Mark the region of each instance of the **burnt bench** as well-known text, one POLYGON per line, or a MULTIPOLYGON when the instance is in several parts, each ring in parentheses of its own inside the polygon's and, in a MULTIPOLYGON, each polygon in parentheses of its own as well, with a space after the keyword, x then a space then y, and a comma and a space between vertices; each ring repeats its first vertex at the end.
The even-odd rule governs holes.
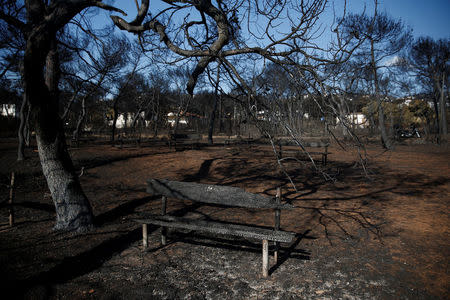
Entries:
POLYGON ((144 251, 148 246, 148 236, 147 225, 152 224, 162 227, 161 234, 161 241, 162 245, 166 245, 166 240, 167 228, 184 229, 209 233, 233 237, 237 237, 254 240, 258 240, 262 242, 262 273, 263 277, 268 277, 269 264, 268 241, 275 242, 274 259, 278 260, 279 243, 291 243, 297 235, 293 232, 284 231, 280 229, 280 222, 281 210, 292 209, 293 205, 286 203, 281 203, 281 190, 277 188, 277 196, 273 198, 247 192, 242 189, 234 187, 154 179, 149 179, 147 183, 147 192, 153 195, 161 196, 161 215, 142 213, 135 221, 142 224, 143 234, 143 245, 144 251), (231 223, 222 221, 194 219, 182 217, 178 217, 167 214, 167 203, 168 199, 172 199, 187 200, 193 202, 201 203, 205 205, 218 205, 228 207, 234 207, 254 209, 269 209, 274 211, 274 228, 261 226, 231 223))
POLYGON ((141 139, 140 135, 134 134, 119 134, 116 141, 116 144, 113 146, 120 149, 126 148, 133 147, 141 148, 141 139))
MULTIPOLYGON (((306 148, 314 148, 318 150, 314 151, 309 151, 308 149, 308 154, 312 156, 317 156, 321 157, 322 165, 326 165, 328 160, 328 156, 332 153, 328 152, 329 142, 320 141, 318 142, 307 142, 302 145, 306 148)), ((286 149, 286 147, 283 150, 283 146, 285 146, 299 146, 292 141, 278 141, 280 159, 287 156, 292 156, 296 158, 307 159, 309 158, 307 154, 299 149, 294 150, 286 149)))
POLYGON ((196 134, 192 133, 188 134, 178 133, 180 134, 171 134, 170 133, 168 142, 169 148, 170 150, 173 146, 177 152, 179 150, 184 150, 185 148, 189 148, 194 149, 194 147, 198 147, 198 146, 202 140, 202 135, 200 134, 196 134))

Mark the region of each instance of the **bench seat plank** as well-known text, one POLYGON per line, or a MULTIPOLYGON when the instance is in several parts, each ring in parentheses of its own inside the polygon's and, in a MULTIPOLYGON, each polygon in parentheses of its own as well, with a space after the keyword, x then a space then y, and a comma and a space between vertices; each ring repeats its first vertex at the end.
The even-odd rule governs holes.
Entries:
POLYGON ((185 182, 172 181, 161 179, 149 179, 147 182, 147 192, 152 195, 161 195, 166 197, 205 203, 216 204, 230 206, 252 208, 290 209, 292 209, 294 206, 288 203, 278 204, 275 199, 260 195, 247 192, 237 187, 223 186, 185 182))
MULTIPOLYGON (((308 142, 302 141, 301 145, 302 144, 305 148, 312 148, 327 147, 330 145, 329 141, 312 141, 308 142)), ((298 146, 298 144, 293 140, 280 140, 276 142, 277 145, 286 146, 298 146)))
POLYGON ((177 217, 165 215, 166 216, 152 215, 148 214, 139 218, 134 219, 135 222, 146 224, 152 224, 164 227, 168 227, 213 233, 236 236, 246 238, 252 238, 262 240, 271 240, 271 241, 288 243, 292 242, 295 237, 295 233, 286 231, 267 229, 255 226, 234 224, 230 223, 214 222, 202 220, 177 217))

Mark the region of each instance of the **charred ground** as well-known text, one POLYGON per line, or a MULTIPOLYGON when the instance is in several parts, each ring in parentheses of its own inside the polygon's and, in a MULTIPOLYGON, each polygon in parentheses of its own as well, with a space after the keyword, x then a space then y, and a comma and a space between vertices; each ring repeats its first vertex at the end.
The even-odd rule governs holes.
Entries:
MULTIPOLYGON (((83 168, 82 185, 92 204, 96 217, 96 230, 77 236, 52 230, 55 213, 40 168, 36 152, 30 151, 30 159, 20 166, 15 163, 15 140, 3 139, 0 144, 2 205, 0 211, 0 265, 5 286, 19 298, 150 298, 172 299, 177 298, 257 298, 402 299, 449 298, 449 194, 450 184, 448 147, 428 145, 398 145, 394 151, 384 152, 375 145, 368 146, 370 179, 362 176, 362 170, 353 164, 351 153, 332 146, 327 172, 339 179, 332 183, 304 168, 289 167, 295 181, 299 183, 297 192, 292 189, 283 175, 279 172, 267 146, 213 147, 182 151, 169 150, 165 145, 144 145, 140 148, 117 149, 108 145, 86 145, 70 151, 78 170, 83 168), (272 266, 270 279, 260 277, 260 245, 256 242, 231 240, 225 237, 185 232, 170 232, 168 246, 160 247, 157 228, 151 228, 150 250, 141 252, 141 232, 139 226, 130 220, 137 211, 159 211, 159 200, 145 194, 145 180, 150 177, 238 186, 251 192, 274 195, 277 186, 283 185, 285 199, 298 207, 291 212, 282 212, 282 229, 298 232, 295 244, 283 246, 280 263, 272 266), (16 225, 9 229, 5 203, 9 173, 13 168, 18 171, 15 209, 16 225)), ((183 215, 213 216, 218 219, 250 222, 263 225, 272 225, 273 217, 270 213, 257 213, 251 210, 238 210, 171 202, 168 210, 183 215)))

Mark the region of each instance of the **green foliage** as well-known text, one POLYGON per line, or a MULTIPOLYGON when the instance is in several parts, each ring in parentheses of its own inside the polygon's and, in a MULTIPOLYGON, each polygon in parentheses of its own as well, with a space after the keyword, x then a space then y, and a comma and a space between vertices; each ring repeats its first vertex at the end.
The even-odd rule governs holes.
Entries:
MULTIPOLYGON (((426 101, 420 99, 412 100, 407 104, 402 101, 400 102, 397 101, 393 102, 382 102, 383 109, 388 121, 392 120, 394 125, 406 128, 413 124, 417 127, 422 127, 427 125, 431 123, 435 116, 433 110, 426 101)), ((367 117, 371 112, 376 115, 378 112, 378 107, 376 101, 371 100, 362 108, 362 111, 367 117)))
POLYGON ((414 123, 430 123, 433 118, 435 117, 433 109, 429 106, 427 102, 422 100, 413 100, 408 106, 408 110, 412 115, 414 119, 414 123))

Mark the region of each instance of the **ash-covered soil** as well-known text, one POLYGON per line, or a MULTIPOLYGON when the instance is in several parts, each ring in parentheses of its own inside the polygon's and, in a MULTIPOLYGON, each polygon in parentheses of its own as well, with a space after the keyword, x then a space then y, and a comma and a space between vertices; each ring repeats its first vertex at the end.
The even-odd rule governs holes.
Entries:
MULTIPOLYGON (((368 179, 361 168, 354 164, 354 151, 333 146, 330 150, 329 163, 323 170, 338 180, 330 181, 306 167, 292 163, 285 167, 298 187, 296 192, 278 167, 267 146, 219 146, 181 151, 169 150, 164 144, 119 149, 106 145, 85 145, 71 151, 77 170, 83 169, 82 185, 92 204, 96 218, 97 228, 91 232, 81 235, 53 231, 54 209, 34 151, 29 149, 30 159, 22 164, 15 163, 15 140, 2 140, 0 144, 0 190, 2 197, 0 211, 0 260, 2 291, 11 294, 7 298, 44 299, 297 299, 449 299, 449 177, 449 148, 444 146, 422 145, 398 145, 394 151, 384 152, 376 145, 367 146, 370 159, 368 179), (281 212, 282 229, 297 232, 297 237, 293 245, 282 245, 280 262, 271 261, 270 278, 261 277, 261 242, 183 231, 170 231, 167 246, 160 246, 160 228, 150 227, 149 250, 142 251, 141 228, 131 220, 137 212, 160 212, 160 200, 145 194, 146 178, 158 178, 237 186, 251 192, 274 195, 277 186, 282 186, 285 199, 296 206, 294 210, 281 212), (6 206, 8 177, 12 169, 17 170, 16 210, 16 226, 8 227, 8 210, 6 206)), ((201 206, 169 199, 168 212, 194 217, 206 217, 234 222, 273 226, 273 215, 271 211, 201 206)))

